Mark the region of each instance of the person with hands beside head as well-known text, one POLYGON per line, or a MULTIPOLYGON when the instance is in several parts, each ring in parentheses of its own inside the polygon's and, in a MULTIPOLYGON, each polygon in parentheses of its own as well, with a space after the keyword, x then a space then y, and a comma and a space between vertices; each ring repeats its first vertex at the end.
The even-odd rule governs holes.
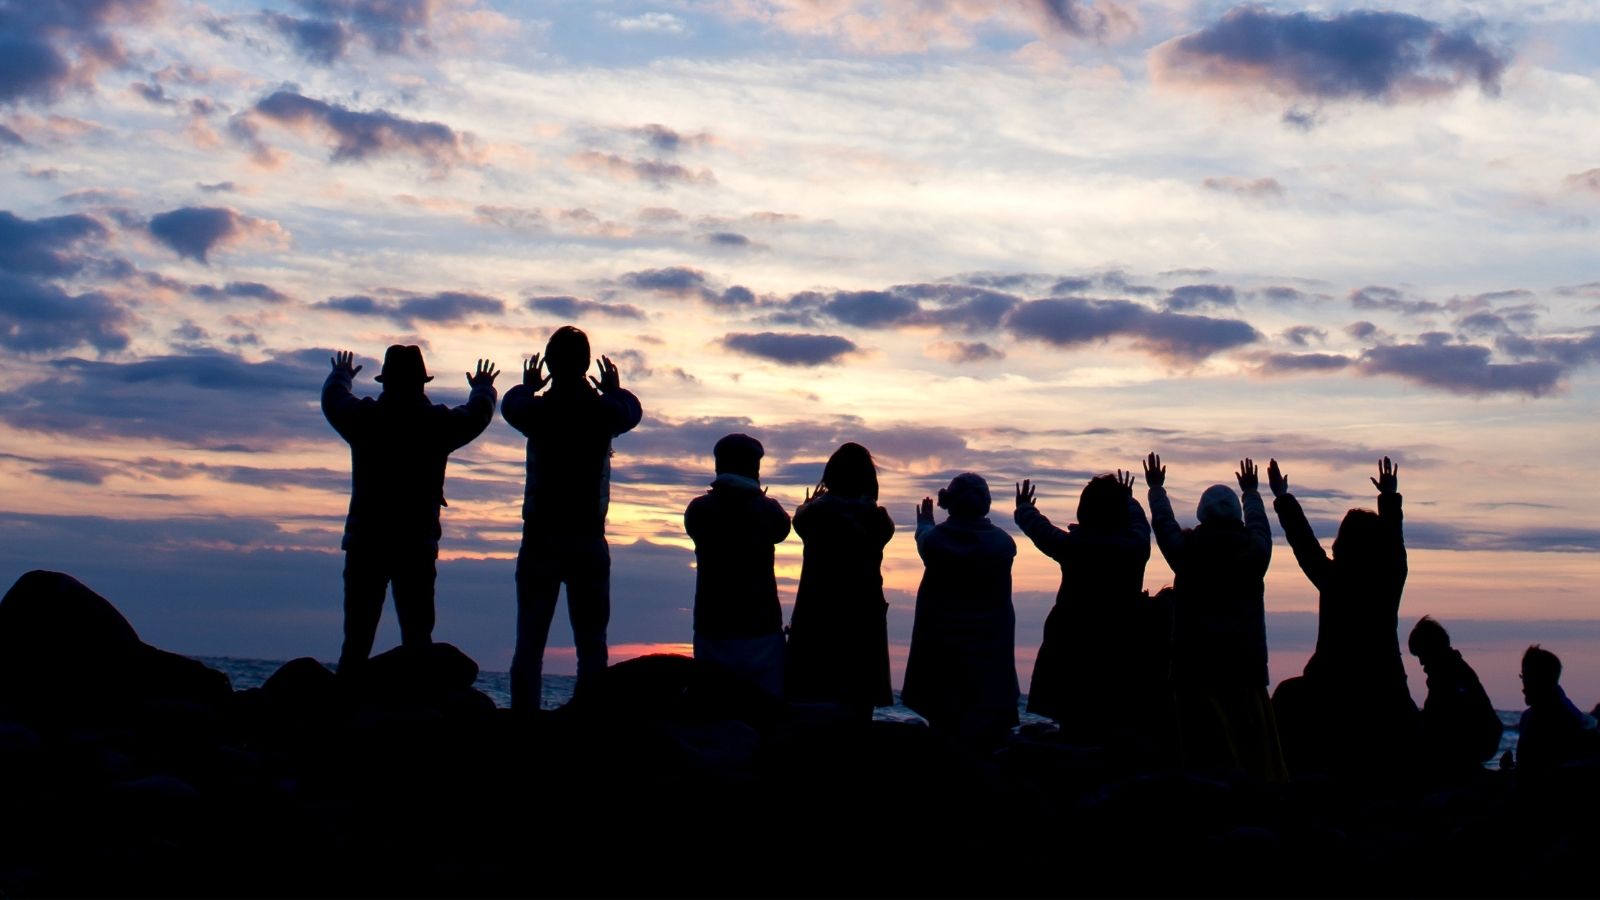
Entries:
POLYGON ((1272 534, 1258 487, 1258 470, 1252 459, 1241 459, 1236 477, 1240 492, 1224 484, 1213 484, 1203 492, 1196 511, 1198 525, 1187 529, 1179 526, 1165 488, 1166 469, 1157 453, 1149 453, 1144 466, 1152 523, 1158 546, 1175 575, 1173 681, 1184 765, 1195 771, 1240 772, 1271 782, 1287 778, 1272 708, 1265 689, 1268 682, 1263 579, 1271 560, 1272 534))
POLYGON ((419 346, 390 345, 380 373, 374 380, 384 387, 378 398, 357 398, 352 383, 363 367, 354 364, 351 351, 337 351, 322 391, 321 404, 325 417, 352 450, 352 492, 341 548, 345 551, 344 639, 337 673, 347 680, 361 675, 371 651, 386 595, 391 585, 404 648, 425 649, 431 645, 435 618, 434 597, 446 468, 449 455, 479 436, 492 420, 497 394, 493 383, 498 374, 491 362, 479 359, 475 371, 465 374, 471 392, 466 402, 453 408, 430 402, 423 387, 430 381, 419 346))
POLYGON ((1376 755, 1388 760, 1409 754, 1417 726, 1417 709, 1409 691, 1398 636, 1398 613, 1408 569, 1402 526, 1402 499, 1398 489, 1398 468, 1385 456, 1371 482, 1378 492, 1378 511, 1351 508, 1342 519, 1330 556, 1320 544, 1276 459, 1269 461, 1268 476, 1278 518, 1301 569, 1319 593, 1317 646, 1300 679, 1289 679, 1280 685, 1274 700, 1280 711, 1289 763, 1296 772, 1358 769, 1375 756, 1362 749, 1373 728, 1392 737, 1401 753, 1376 755))
POLYGON ((1028 695, 1028 711, 1055 720, 1069 739, 1091 745, 1123 744, 1140 723, 1143 701, 1132 687, 1143 673, 1128 670, 1148 661, 1132 659, 1132 647, 1146 637, 1136 633, 1136 604, 1141 598, 1145 568, 1150 556, 1150 527, 1143 508, 1133 496, 1134 474, 1119 471, 1094 477, 1082 490, 1077 507, 1077 522, 1059 529, 1036 507, 1036 486, 1028 479, 1017 485, 1015 522, 1039 550, 1061 565, 1061 581, 1055 603, 1047 617, 1028 695))
POLYGON ((1018 721, 1019 685, 1014 664, 1015 614, 1011 596, 1015 541, 986 517, 992 501, 986 480, 973 473, 963 473, 938 492, 938 505, 950 513, 943 523, 934 522, 934 500, 926 497, 916 511, 916 544, 926 569, 918 590, 912 636, 901 701, 928 721, 930 727, 975 748, 997 745, 1018 721))
POLYGON ((595 365, 599 376, 586 376, 592 357, 586 333, 565 325, 551 335, 542 357, 536 353, 524 364, 522 384, 508 391, 500 409, 507 423, 527 437, 523 538, 516 566, 517 615, 516 642, 511 671, 512 708, 528 710, 538 709, 542 691, 542 659, 562 584, 566 585, 568 611, 577 652, 577 695, 581 695, 608 666, 607 633, 610 614, 610 554, 605 535, 613 439, 635 428, 643 414, 638 397, 621 387, 618 368, 604 355, 595 365))

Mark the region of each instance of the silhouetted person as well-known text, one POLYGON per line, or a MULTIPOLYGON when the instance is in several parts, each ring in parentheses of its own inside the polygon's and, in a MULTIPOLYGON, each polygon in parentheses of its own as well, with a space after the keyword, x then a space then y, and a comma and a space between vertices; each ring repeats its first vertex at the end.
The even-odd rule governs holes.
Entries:
POLYGON ((839 704, 861 718, 870 718, 873 706, 892 706, 886 622, 887 604, 883 592, 881 571, 883 548, 892 537, 895 527, 887 511, 877 503, 878 481, 874 461, 865 446, 846 442, 830 457, 816 490, 794 512, 793 527, 804 543, 803 565, 789 631, 787 693, 793 701, 839 704))
POLYGON ((912 636, 901 701, 928 721, 931 727, 977 747, 997 744, 1018 721, 1017 703, 1020 693, 1014 660, 1015 628, 1011 571, 1017 548, 1012 538, 986 518, 992 501, 986 480, 974 473, 963 473, 938 492, 938 505, 950 513, 943 523, 934 524, 933 500, 925 497, 917 511, 916 544, 926 568, 918 592, 912 636))
POLYGON ((1147 673, 1129 673, 1131 660, 1129 644, 1141 640, 1136 627, 1136 603, 1140 602, 1145 566, 1149 559, 1151 530, 1143 508, 1132 495, 1134 476, 1120 472, 1098 476, 1087 483, 1080 496, 1076 521, 1063 530, 1054 526, 1035 504, 1035 486, 1027 479, 1017 486, 1015 521, 1039 550, 1060 564, 1062 577, 1055 603, 1048 616, 1028 695, 1028 711, 1057 720, 1064 734, 1082 744, 1122 743, 1137 724, 1143 701, 1131 680, 1147 673))
POLYGON ((322 391, 321 405, 326 418, 352 449, 352 494, 341 548, 346 551, 344 640, 337 673, 347 678, 360 673, 370 654, 386 593, 391 583, 403 647, 430 647, 435 618, 434 596, 444 481, 449 454, 475 439, 492 420, 497 393, 492 383, 499 372, 485 359, 467 377, 471 392, 466 403, 453 408, 431 403, 423 388, 430 381, 419 346, 392 345, 387 349, 381 373, 374 379, 384 387, 378 399, 355 397, 352 382, 362 367, 353 365, 353 353, 338 351, 322 391))
POLYGON ((1417 724, 1417 710, 1409 692, 1398 640, 1398 611, 1407 574, 1407 559, 1402 530, 1402 498, 1397 489, 1397 468, 1385 456, 1372 483, 1378 490, 1378 512, 1352 508, 1341 522, 1331 558, 1321 546, 1275 460, 1270 461, 1268 474, 1279 520, 1300 567, 1319 592, 1317 647, 1298 684, 1281 684, 1284 740, 1291 765, 1296 771, 1359 769, 1375 757, 1366 751, 1374 729, 1405 751, 1410 751, 1417 724))
POLYGON ((1476 674, 1458 651, 1452 648, 1448 632, 1431 617, 1423 616, 1412 629, 1408 642, 1409 651, 1417 657, 1427 676, 1428 693, 1420 714, 1421 759, 1426 765, 1447 775, 1475 771, 1498 751, 1503 726, 1476 674))
POLYGON ((543 655, 561 586, 566 585, 569 617, 577 653, 578 693, 607 668, 607 632, 610 610, 610 554, 604 531, 609 502, 611 439, 636 427, 642 415, 639 399, 621 387, 617 367, 605 356, 598 364, 600 378, 584 380, 592 358, 587 336, 577 328, 565 326, 552 333, 542 359, 537 353, 524 365, 523 383, 508 391, 501 407, 505 420, 528 438, 523 537, 516 568, 517 610, 516 646, 511 669, 512 707, 537 710, 541 700, 543 655))
POLYGON ((692 501, 685 511, 685 529, 694 542, 697 562, 694 615, 694 657, 742 676, 772 696, 783 696, 784 645, 783 626, 774 570, 774 547, 790 534, 790 518, 779 502, 766 496, 759 480, 763 446, 753 437, 736 433, 721 438, 714 447, 716 475, 708 492, 692 501))
POLYGON ((1555 654, 1534 644, 1525 651, 1521 664, 1522 691, 1528 707, 1521 716, 1515 758, 1517 770, 1527 772, 1545 772, 1564 764, 1600 753, 1600 739, 1595 718, 1584 713, 1570 701, 1560 685, 1561 662, 1555 654))
POLYGON ((1258 488, 1257 468, 1250 459, 1242 460, 1236 477, 1244 500, 1228 485, 1215 484, 1205 490, 1197 507, 1198 525, 1190 530, 1179 527, 1164 487, 1166 469, 1153 452, 1144 464, 1151 515, 1157 543, 1175 576, 1173 678, 1184 764, 1194 770, 1215 772, 1238 771, 1273 782, 1287 778, 1273 712, 1265 689, 1268 682, 1264 608, 1264 576, 1271 559, 1272 535, 1258 488))

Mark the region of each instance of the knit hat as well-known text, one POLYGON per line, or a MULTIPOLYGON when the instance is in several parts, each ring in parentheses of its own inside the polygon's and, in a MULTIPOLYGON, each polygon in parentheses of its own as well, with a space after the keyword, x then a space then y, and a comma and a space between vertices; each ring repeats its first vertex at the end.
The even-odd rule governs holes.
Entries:
POLYGON ((1215 520, 1243 521, 1241 501, 1234 489, 1224 484, 1214 484, 1204 491, 1197 507, 1196 516, 1201 523, 1215 520))
POLYGON ((991 495, 986 480, 974 473, 966 472, 955 477, 946 488, 938 490, 938 505, 950 512, 952 516, 963 518, 981 518, 988 513, 991 503, 991 495))

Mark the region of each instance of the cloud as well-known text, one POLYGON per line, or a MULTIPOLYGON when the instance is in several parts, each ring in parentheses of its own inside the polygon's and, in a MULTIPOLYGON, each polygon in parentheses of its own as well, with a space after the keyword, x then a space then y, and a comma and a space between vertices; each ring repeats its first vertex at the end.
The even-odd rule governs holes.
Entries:
POLYGON ((480 315, 497 316, 505 314, 506 304, 498 298, 469 292, 445 291, 432 294, 399 294, 398 299, 380 298, 367 295, 355 295, 330 298, 313 306, 357 316, 384 317, 409 328, 420 322, 443 324, 457 323, 480 315))
POLYGON ((159 11, 160 0, 19 0, 0 7, 0 103, 15 104, 26 101, 49 104, 70 89, 90 89, 98 72, 125 65, 128 55, 118 34, 123 25, 150 20, 159 11))
POLYGON ((1095 300, 1080 298, 1051 298, 1023 303, 1006 318, 1006 327, 1018 338, 1040 340, 1060 347, 1069 347, 1121 337, 1130 338, 1135 346, 1169 361, 1193 363, 1225 350, 1250 344, 1262 339, 1260 333, 1246 322, 1154 310, 1127 300, 1095 300))
POLYGON ((744 306, 756 304, 757 299, 751 290, 741 285, 734 285, 720 291, 714 289, 703 271, 685 266, 674 266, 624 273, 619 279, 620 284, 634 289, 683 298, 695 298, 716 306, 744 306))
POLYGON ((1537 398, 1558 390, 1565 367, 1559 363, 1543 361, 1512 363, 1493 363, 1490 348, 1468 344, 1449 344, 1439 335, 1425 335, 1422 343, 1398 344, 1369 348, 1362 353, 1357 363, 1361 372, 1368 375, 1394 375, 1424 386, 1441 388, 1452 393, 1483 396, 1501 393, 1518 393, 1537 398))
POLYGON ((1237 306, 1236 290, 1232 286, 1213 284, 1194 284, 1181 286, 1171 290, 1162 305, 1169 311, 1179 312, 1197 309, 1208 306, 1229 307, 1237 306))
POLYGON ((236 281, 230 282, 219 288, 211 285, 195 285, 188 290, 191 294, 202 299, 213 301, 223 301, 235 299, 253 300, 268 304, 280 304, 288 302, 291 298, 286 294, 262 283, 257 282, 236 281))
POLYGON ((102 293, 92 292, 73 296, 54 284, 0 271, 0 346, 22 353, 41 353, 71 349, 86 344, 102 352, 120 351, 129 345, 132 317, 124 308, 102 293))
POLYGON ((151 217, 147 226, 152 236, 180 256, 206 263, 210 252, 219 247, 233 246, 259 236, 279 240, 288 236, 278 223, 245 215, 230 208, 218 207, 181 207, 151 217))
POLYGON ((1503 335, 1497 339, 1496 346, 1511 355, 1524 358, 1533 357, 1555 362, 1572 367, 1600 363, 1600 327, 1588 328, 1583 336, 1548 336, 1532 338, 1509 334, 1503 335))
POLYGON ((1280 13, 1263 6, 1248 3, 1229 10, 1219 21, 1199 31, 1170 40, 1150 52, 1155 79, 1173 86, 1203 85, 1233 89, 1261 89, 1283 96, 1320 101, 1359 100, 1389 103, 1453 92, 1474 83, 1487 95, 1498 95, 1501 78, 1510 61, 1510 51, 1482 39, 1478 29, 1467 27, 1451 29, 1413 15, 1391 11, 1358 10, 1328 15, 1306 12, 1280 13))
POLYGON ((299 131, 319 134, 330 145, 332 162, 358 162, 388 155, 412 155, 439 169, 475 161, 476 155, 471 145, 471 137, 439 122, 410 119, 383 110, 363 111, 308 97, 291 90, 279 90, 257 102, 249 112, 233 120, 234 130, 256 149, 258 156, 272 153, 259 139, 259 122, 266 121, 299 131))
POLYGON ((843 337, 832 335, 763 332, 759 333, 729 333, 720 340, 724 347, 737 353, 769 360, 782 365, 812 367, 833 363, 858 349, 856 344, 843 337))
POLYGON ((936 342, 927 346, 924 351, 931 357, 953 363, 962 364, 995 361, 1004 359, 1006 355, 1004 351, 984 342, 974 342, 956 341, 954 342, 936 342))
POLYGON ((1135 27, 1134 13, 1120 4, 1107 0, 1091 4, 1082 0, 882 0, 869 4, 808 0, 726 0, 722 5, 729 14, 755 20, 789 33, 828 39, 858 51, 899 54, 924 51, 936 47, 969 47, 983 31, 998 30, 1047 38, 1064 36, 1097 41, 1130 33, 1135 27))
POLYGON ((1581 172, 1572 174, 1565 177, 1564 184, 1570 190, 1600 194, 1600 168, 1594 168, 1581 172))
POLYGON ((1209 190, 1232 194, 1254 200, 1266 200, 1283 198, 1285 191, 1283 187, 1275 178, 1267 177, 1248 179, 1235 176, 1206 177, 1202 185, 1209 190))
POLYGON ((1265 375, 1278 375, 1312 373, 1322 373, 1341 370, 1350 366, 1353 361, 1349 357, 1337 354, 1319 353, 1294 354, 1290 353, 1270 353, 1260 358, 1258 372, 1265 375))
POLYGON ((1369 321, 1362 320, 1346 326, 1343 331, 1348 335, 1359 340, 1367 340, 1381 335, 1383 331, 1376 325, 1369 321))
POLYGON ((1313 340, 1320 342, 1326 339, 1327 333, 1324 329, 1309 325, 1297 325, 1286 329, 1282 334, 1283 339, 1290 344, 1301 347, 1309 346, 1313 340))
POLYGON ((601 302, 568 296, 529 297, 525 302, 528 309, 538 312, 548 313, 564 319, 580 319, 586 316, 595 315, 626 319, 641 320, 645 318, 644 310, 630 304, 601 302))
POLYGON ((685 134, 667 126, 657 123, 650 123, 636 128, 628 129, 629 133, 643 138, 655 150, 666 153, 673 153, 685 147, 699 147, 712 143, 715 139, 711 134, 703 132, 692 134, 685 134))
POLYGON ((634 16, 621 16, 614 14, 608 14, 603 18, 613 29, 626 32, 639 32, 678 35, 686 35, 691 33, 687 23, 679 17, 670 13, 660 12, 647 12, 634 16))
POLYGON ((480 8, 474 0, 296 0, 296 4, 307 14, 303 18, 269 10, 261 15, 268 25, 288 39, 305 59, 324 65, 330 64, 346 56, 351 48, 361 46, 380 54, 411 55, 435 49, 437 31, 451 32, 499 27, 505 20, 497 14, 480 8))
POLYGON ((694 185, 711 185, 717 183, 714 174, 708 169, 692 170, 680 164, 651 159, 627 158, 618 155, 591 150, 574 155, 568 160, 577 169, 596 172, 618 181, 640 181, 662 186, 671 183, 694 185))
POLYGON ((268 10, 262 14, 267 23, 290 41, 305 59, 325 65, 333 63, 344 56, 355 35, 343 23, 333 20, 313 18, 300 18, 268 10))
POLYGON ((745 235, 733 232, 719 231, 705 235, 705 240, 715 246, 744 248, 752 246, 752 241, 745 235))
POLYGON ((1423 299, 1409 299, 1401 292, 1395 289, 1381 286, 1370 286, 1352 290, 1348 296, 1348 300, 1353 308, 1364 310, 1383 310, 1396 312, 1406 316, 1425 315, 1444 311, 1448 308, 1445 304, 1423 299))
POLYGON ((0 271, 35 276, 52 277, 76 274, 88 264, 88 258, 77 252, 81 245, 103 241, 110 234, 102 224, 90 216, 78 214, 37 219, 24 219, 8 211, 0 211, 0 271))
POLYGON ((791 295, 768 318, 775 323, 808 325, 822 319, 862 328, 930 327, 968 332, 988 331, 999 327, 1005 316, 1022 302, 1020 296, 968 284, 932 283, 910 283, 891 286, 885 290, 817 292, 807 291, 791 295))

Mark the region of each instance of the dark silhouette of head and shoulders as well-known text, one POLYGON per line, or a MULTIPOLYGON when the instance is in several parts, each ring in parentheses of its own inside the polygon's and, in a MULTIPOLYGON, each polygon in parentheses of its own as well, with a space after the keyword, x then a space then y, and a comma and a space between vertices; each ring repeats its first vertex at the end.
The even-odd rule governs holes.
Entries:
POLYGON ((1427 695, 1420 712, 1420 750, 1424 764, 1446 773, 1473 771, 1498 751, 1503 725, 1476 673, 1457 649, 1453 648, 1447 630, 1430 616, 1423 616, 1412 629, 1408 639, 1408 650, 1416 657, 1426 673, 1427 695))
POLYGON ((1522 771, 1545 772, 1567 763, 1600 754, 1600 735, 1595 718, 1581 711, 1569 698, 1560 684, 1562 665, 1556 654, 1534 643, 1525 651, 1521 664, 1522 691, 1527 707, 1520 719, 1518 740, 1515 756, 1517 768, 1522 771))

